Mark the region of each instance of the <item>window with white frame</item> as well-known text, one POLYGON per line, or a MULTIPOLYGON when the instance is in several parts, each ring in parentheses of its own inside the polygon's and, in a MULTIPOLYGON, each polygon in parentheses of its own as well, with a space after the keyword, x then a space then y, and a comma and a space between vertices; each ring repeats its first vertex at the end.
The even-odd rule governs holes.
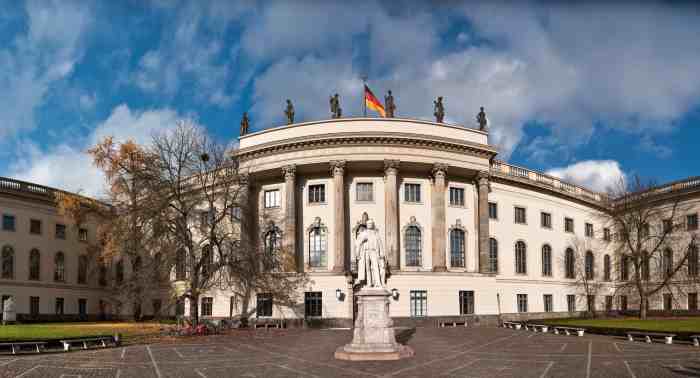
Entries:
POLYGON ((280 189, 275 189, 273 190, 265 190, 264 193, 264 207, 267 208, 273 208, 280 207, 281 201, 280 189))
POLYGON ((520 207, 516 206, 515 208, 514 206, 514 223, 519 224, 526 224, 526 210, 524 207, 520 207))
POLYGON ((404 183, 404 202, 419 203, 421 202, 421 185, 416 183, 404 183))
POLYGON ((406 227, 404 235, 405 242, 406 260, 406 266, 421 266, 421 247, 422 249, 421 231, 419 227, 414 225, 406 227))
POLYGON ((542 276, 552 276, 552 251, 551 247, 547 244, 542 246, 542 276))
POLYGON ((307 317, 322 317, 322 292, 305 292, 305 311, 304 315, 307 317))
POLYGON ((322 203, 326 203, 325 184, 315 184, 309 186, 308 191, 308 201, 310 204, 317 203, 315 204, 322 203))
POLYGON ((585 236, 588 237, 593 238, 594 236, 594 231, 593 224, 589 223, 585 223, 585 236))
POLYGON ((517 304, 518 312, 523 313, 529 312, 528 311, 528 298, 527 294, 517 294, 517 304))
POLYGON ((256 297, 256 307, 257 317, 271 317, 272 315, 273 302, 273 298, 271 293, 259 293, 256 297))
POLYGON ((497 203, 491 202, 488 203, 489 215, 489 219, 497 220, 498 218, 498 208, 497 203))
POLYGON ((541 212, 541 227, 543 228, 552 229, 551 214, 546 212, 541 212))
POLYGON ((570 312, 575 312, 576 310, 576 299, 575 295, 569 294, 571 295, 567 295, 567 311, 570 312))
POLYGON ((463 207, 465 203, 465 192, 464 188, 451 187, 449 188, 450 194, 450 205, 455 206, 463 207))
POLYGON ((213 310, 213 297, 202 297, 201 302, 201 316, 212 316, 213 310))
POLYGON ((489 265, 489 271, 493 273, 498 272, 498 243, 496 239, 490 237, 489 242, 489 257, 488 261, 489 265))
POLYGON ((427 316, 427 290, 410 290, 410 313, 411 317, 423 317, 427 316))
POLYGON ((544 308, 544 312, 552 312, 553 310, 553 296, 550 294, 544 294, 543 296, 544 308))
POLYGON ((369 182, 360 182, 356 184, 356 201, 365 202, 369 202, 373 201, 373 183, 369 182))
POLYGON ((319 222, 313 225, 310 230, 308 235, 309 239, 309 265, 312 267, 324 267, 327 263, 327 242, 326 229, 319 222))
POLYGON ((462 229, 454 228, 450 233, 450 267, 465 267, 465 233, 462 229))
POLYGON ((516 274, 527 274, 527 263, 526 246, 523 241, 518 241, 515 245, 515 265, 516 274))
POLYGON ((565 217, 564 222, 565 228, 565 232, 572 233, 574 232, 574 220, 571 218, 565 217))
POLYGON ((474 291, 463 291, 463 290, 459 292, 460 315, 467 315, 474 314, 474 291))

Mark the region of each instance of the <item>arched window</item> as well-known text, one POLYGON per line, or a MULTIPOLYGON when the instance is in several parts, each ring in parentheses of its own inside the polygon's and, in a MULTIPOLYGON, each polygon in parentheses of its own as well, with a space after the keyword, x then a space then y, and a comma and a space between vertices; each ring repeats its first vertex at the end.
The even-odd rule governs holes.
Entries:
POLYGON ((465 267, 465 233, 463 230, 455 228, 450 233, 450 263, 451 267, 465 267))
POLYGON ((592 252, 593 251, 587 251, 585 255, 585 275, 587 280, 591 280, 594 279, 595 274, 594 267, 594 256, 592 252))
POLYGON ((610 257, 608 254, 604 255, 604 280, 606 281, 610 281, 611 279, 611 264, 610 257))
POLYGON ((312 226, 308 229, 309 247, 309 265, 312 267, 323 267, 327 266, 327 230, 322 224, 320 218, 316 218, 312 226))
POLYGON ((552 276, 552 257, 551 248, 548 244, 542 245, 542 276, 552 276))
POLYGON ((85 255, 80 255, 78 259, 78 283, 81 284, 87 284, 88 257, 85 255))
POLYGON ((275 225, 271 225, 265 235, 264 240, 264 250, 265 254, 264 261, 264 265, 267 269, 271 269, 277 267, 279 258, 278 254, 281 249, 281 234, 279 230, 275 225))
POLYGON ((180 281, 186 279, 186 253, 184 249, 179 249, 176 255, 175 269, 176 273, 176 280, 180 281))
POLYGON ((671 276, 673 273, 673 251, 670 249, 665 249, 663 255, 663 269, 666 275, 667 276, 671 276))
POLYGON ((116 264, 115 267, 115 280, 117 284, 121 284, 123 282, 124 278, 124 265, 123 260, 120 259, 116 264))
POLYGON ((489 267, 489 271, 493 273, 498 272, 498 243, 496 239, 490 237, 489 242, 489 261, 488 259, 489 267))
POLYGON ((565 277, 568 278, 574 278, 575 276, 575 260, 574 253, 573 249, 569 248, 568 247, 565 251, 565 277))
POLYGON ((416 226, 408 226, 405 231, 404 240, 405 238, 406 262, 406 266, 421 266, 421 233, 420 229, 416 226))
POLYGON ((29 280, 40 280, 40 265, 41 257, 40 252, 36 249, 31 249, 29 257, 29 280))
POLYGON ((1 279, 14 279, 14 252, 13 248, 9 246, 5 246, 2 250, 2 266, 1 279))
POLYGON ((629 279, 629 260, 628 256, 621 256, 620 261, 620 280, 623 281, 628 281, 629 279))
POLYGON ((527 266, 526 259, 527 261, 526 248, 526 244, 522 241, 518 241, 515 245, 515 266, 517 274, 527 274, 527 266))
POLYGON ((694 277, 698 275, 698 248, 696 245, 692 245, 689 247, 688 258, 688 276, 694 277))
POLYGON ((65 257, 63 252, 56 252, 54 260, 54 281, 61 282, 65 282, 65 257))
POLYGON ((214 254, 211 246, 207 245, 202 248, 202 250, 201 273, 203 277, 209 276, 212 272, 214 261, 214 254))

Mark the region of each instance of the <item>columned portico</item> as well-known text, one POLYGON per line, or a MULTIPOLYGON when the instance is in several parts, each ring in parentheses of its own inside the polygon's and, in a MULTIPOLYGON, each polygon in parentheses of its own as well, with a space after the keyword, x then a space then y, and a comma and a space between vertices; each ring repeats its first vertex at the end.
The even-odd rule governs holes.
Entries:
POLYGON ((391 270, 398 270, 400 266, 400 254, 398 250, 399 246, 398 221, 399 217, 398 210, 398 174, 399 160, 384 160, 385 176, 385 199, 386 229, 385 233, 387 256, 391 270))
POLYGON ((445 196, 447 165, 443 164, 435 164, 432 171, 433 177, 433 183, 431 204, 432 244, 433 271, 439 272, 447 270, 446 263, 446 227, 445 196))
POLYGON ((485 171, 480 171, 477 175, 478 197, 478 234, 479 256, 479 271, 483 273, 490 272, 489 265, 489 215, 488 204, 489 182, 489 173, 485 171))
POLYGON ((333 178, 334 196, 334 220, 335 226, 334 230, 335 242, 334 265, 332 269, 333 272, 340 273, 345 271, 346 251, 345 244, 346 236, 345 211, 345 185, 344 178, 346 161, 332 161, 330 164, 333 178))
POLYGON ((285 184, 285 207, 283 245, 285 246, 287 252, 295 256, 296 268, 299 272, 303 271, 303 256, 297 256, 296 239, 296 165, 289 165, 282 168, 285 184))

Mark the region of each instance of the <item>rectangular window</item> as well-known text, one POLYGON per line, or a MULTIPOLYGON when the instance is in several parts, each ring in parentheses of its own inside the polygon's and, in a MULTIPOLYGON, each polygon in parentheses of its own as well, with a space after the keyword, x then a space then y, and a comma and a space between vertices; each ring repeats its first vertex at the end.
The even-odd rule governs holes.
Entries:
POLYGON ((663 232, 666 233, 671 233, 673 229, 673 224, 671 219, 664 219, 663 222, 663 232))
POLYGON ((373 183, 363 182, 365 183, 356 183, 356 201, 370 202, 373 201, 373 183))
POLYGON ((410 293, 410 313, 411 317, 422 317, 427 316, 427 291, 423 290, 411 290, 410 293))
POLYGON ((410 183, 406 183, 404 186, 404 202, 421 203, 421 188, 420 184, 410 183))
POLYGON ((322 317, 322 292, 305 292, 305 317, 322 317))
POLYGON ((698 215, 696 214, 690 214, 692 215, 687 215, 687 230, 690 231, 697 230, 698 228, 698 215))
POLYGON ((612 311, 613 305, 613 296, 608 296, 605 296, 605 311, 608 312, 612 311))
POLYGON ((591 312, 591 313, 596 311, 595 300, 595 295, 589 295, 585 298, 587 298, 587 303, 588 311, 591 312))
POLYGON ((565 232, 573 233, 574 231, 574 220, 571 218, 566 218, 564 219, 565 227, 565 232))
POLYGON ((459 291, 459 297, 460 315, 467 315, 474 314, 474 291, 459 291))
POLYGON ((55 238, 60 239, 66 239, 66 226, 62 224, 56 224, 55 227, 55 238))
POLYGON ((488 206, 489 208, 489 218, 492 219, 497 220, 498 218, 498 208, 497 203, 489 202, 488 206))
POLYGON ((317 184, 315 185, 310 185, 308 189, 308 203, 326 203, 325 192, 325 184, 317 184))
POLYGON ((691 311, 697 311, 698 309, 698 301, 697 303, 698 296, 696 292, 692 292, 694 293, 689 293, 687 294, 688 302, 688 310, 691 311))
POLYGON ((463 188, 460 188, 450 187, 450 205, 463 207, 465 202, 464 199, 465 196, 463 188))
POLYGON ((553 296, 550 294, 544 294, 543 297, 544 307, 544 311, 547 312, 553 312, 553 296))
POLYGON ((551 213, 541 212, 541 227, 551 229, 552 227, 551 218, 551 213))
POLYGON ((185 304, 183 299, 179 299, 176 301, 175 310, 175 315, 179 317, 180 316, 184 316, 185 312, 185 304))
POLYGON ((202 297, 201 302, 201 316, 212 316, 213 308, 213 297, 202 297))
POLYGON ((274 190, 268 190, 264 191, 264 207, 267 208, 273 208, 280 207, 281 199, 280 195, 280 191, 278 189, 274 190))
POLYGON ((30 219, 30 231, 29 229, 30 234, 40 235, 41 233, 41 229, 42 223, 41 225, 41 220, 34 219, 30 219))
POLYGON ((64 315, 64 298, 56 298, 55 303, 55 314, 58 315, 64 315))
POLYGON ((518 224, 526 224, 526 209, 522 207, 516 207, 518 206, 514 207, 514 222, 518 224))
POLYGON ((2 226, 4 231, 15 231, 15 216, 11 215, 3 215, 3 224, 2 226))
POLYGON ((529 312, 528 311, 528 301, 527 294, 517 294, 517 302, 518 312, 523 313, 529 312))
POLYGON ((81 317, 85 317, 87 314, 87 299, 83 298, 79 298, 78 301, 78 306, 79 314, 81 317))
POLYGON ((88 239, 88 230, 84 228, 80 228, 79 231, 79 241, 84 242, 86 242, 88 239))
POLYGON ((604 228, 603 230, 604 234, 603 237, 604 241, 608 242, 611 241, 611 233, 609 228, 604 228))
POLYGON ((570 295, 567 295, 567 311, 570 312, 576 312, 576 300, 575 295, 570 295))
POLYGON ((236 296, 232 296, 231 295, 230 300, 229 317, 233 317, 234 315, 238 314, 238 299, 236 296))
POLYGON ((594 236, 594 232, 593 225, 590 223, 585 223, 585 236, 588 237, 593 238, 594 236))
POLYGON ((240 206, 234 206, 230 208, 230 214, 231 222, 240 222, 242 214, 242 211, 240 206))
POLYGON ((38 316, 40 312, 40 297, 32 296, 30 298, 30 315, 33 316, 38 316))
POLYGON ((670 311, 673 309, 672 302, 672 295, 670 294, 663 294, 663 299, 664 311, 670 311))
POLYGON ((619 299, 620 299, 620 310, 623 311, 627 311, 628 307, 627 300, 627 296, 625 295, 621 295, 619 299))
POLYGON ((272 293, 261 293, 257 294, 256 298, 257 304, 256 302, 257 317, 272 317, 273 302, 272 293))

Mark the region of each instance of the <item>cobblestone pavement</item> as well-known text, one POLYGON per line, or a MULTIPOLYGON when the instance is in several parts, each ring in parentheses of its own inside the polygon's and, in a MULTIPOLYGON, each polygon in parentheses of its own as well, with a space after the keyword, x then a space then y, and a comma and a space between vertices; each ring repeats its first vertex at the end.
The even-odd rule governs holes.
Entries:
POLYGON ((420 329, 402 332, 398 338, 415 350, 417 356, 405 360, 386 362, 351 362, 334 360, 333 355, 335 349, 351 340, 350 330, 289 330, 278 332, 256 331, 236 332, 232 335, 192 339, 180 343, 144 345, 66 353, 14 356, 0 356, 0 377, 84 378, 89 377, 125 378, 130 377, 160 378, 165 377, 373 377, 549 377, 677 377, 700 376, 700 350, 687 344, 670 345, 629 342, 621 338, 591 335, 582 337, 545 334, 494 328, 445 328, 441 329, 420 329))

